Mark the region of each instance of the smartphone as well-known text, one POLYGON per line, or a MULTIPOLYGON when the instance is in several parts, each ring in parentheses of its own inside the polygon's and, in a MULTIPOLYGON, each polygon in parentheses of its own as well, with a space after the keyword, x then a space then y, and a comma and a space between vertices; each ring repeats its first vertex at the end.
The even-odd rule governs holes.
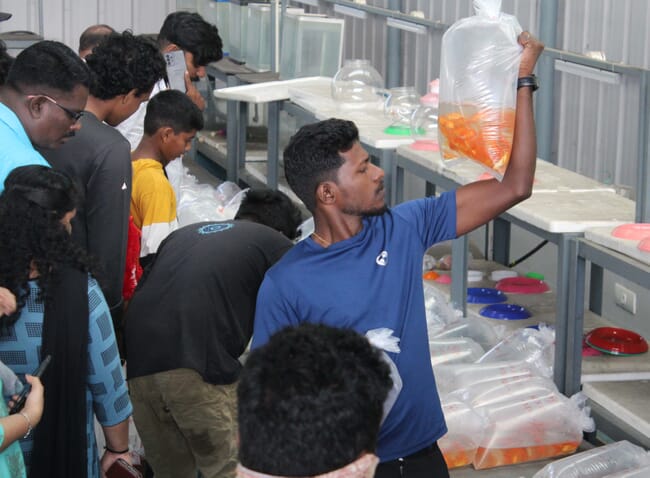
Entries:
POLYGON ((185 81, 185 75, 186 69, 185 56, 183 50, 178 50, 165 53, 164 54, 166 65, 167 77, 170 88, 184 92, 186 92, 185 81))
MULTIPOLYGON (((27 383, 15 401, 13 407, 10 409, 9 414, 14 414, 19 412, 24 407, 26 399, 28 395, 31 390, 31 384, 27 383)), ((41 378, 51 360, 51 355, 47 355, 43 361, 39 365, 32 375, 36 377, 41 378)))

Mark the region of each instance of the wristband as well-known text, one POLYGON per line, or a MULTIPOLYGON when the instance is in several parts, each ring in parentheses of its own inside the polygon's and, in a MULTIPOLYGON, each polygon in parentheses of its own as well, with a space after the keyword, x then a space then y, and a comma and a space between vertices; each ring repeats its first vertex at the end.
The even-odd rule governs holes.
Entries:
POLYGON ((31 421, 29 416, 26 412, 22 411, 18 413, 24 417, 27 422, 28 428, 24 436, 23 435, 23 439, 27 439, 31 433, 32 432, 32 428, 31 421))
POLYGON ((530 75, 523 77, 518 78, 517 89, 524 87, 530 87, 534 93, 539 87, 538 78, 533 74, 530 75))
POLYGON ((118 454, 116 455, 124 454, 128 453, 130 450, 127 446, 127 449, 120 451, 114 450, 107 446, 104 446, 105 450, 113 454, 118 454))

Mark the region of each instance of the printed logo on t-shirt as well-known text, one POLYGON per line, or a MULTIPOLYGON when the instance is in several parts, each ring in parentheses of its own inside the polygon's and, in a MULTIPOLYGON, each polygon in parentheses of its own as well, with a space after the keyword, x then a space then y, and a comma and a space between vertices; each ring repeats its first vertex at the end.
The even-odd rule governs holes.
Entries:
POLYGON ((376 259, 376 263, 380 266, 386 266, 387 264, 388 256, 388 252, 384 250, 378 255, 376 259))
POLYGON ((202 226, 197 229, 198 233, 203 235, 226 231, 234 227, 234 224, 230 223, 223 224, 222 222, 217 224, 209 224, 202 226))

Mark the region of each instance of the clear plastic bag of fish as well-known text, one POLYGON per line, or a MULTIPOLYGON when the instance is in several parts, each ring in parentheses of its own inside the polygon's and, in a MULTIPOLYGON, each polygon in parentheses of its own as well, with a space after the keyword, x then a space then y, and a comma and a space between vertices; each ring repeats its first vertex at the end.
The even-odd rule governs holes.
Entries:
POLYGON ((482 416, 473 411, 471 407, 460 401, 446 397, 441 398, 443 412, 449 432, 437 441, 449 469, 470 465, 473 461, 482 435, 487 424, 482 416))

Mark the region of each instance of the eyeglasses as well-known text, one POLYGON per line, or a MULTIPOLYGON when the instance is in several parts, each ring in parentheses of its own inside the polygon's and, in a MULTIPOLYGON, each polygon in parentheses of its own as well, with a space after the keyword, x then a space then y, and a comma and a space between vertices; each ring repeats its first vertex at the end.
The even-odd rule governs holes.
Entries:
POLYGON ((42 97, 46 99, 57 106, 65 112, 74 123, 78 122, 83 115, 84 115, 84 111, 74 111, 67 108, 58 103, 57 101, 50 97, 46 95, 28 95, 27 98, 30 99, 38 97, 42 97))

